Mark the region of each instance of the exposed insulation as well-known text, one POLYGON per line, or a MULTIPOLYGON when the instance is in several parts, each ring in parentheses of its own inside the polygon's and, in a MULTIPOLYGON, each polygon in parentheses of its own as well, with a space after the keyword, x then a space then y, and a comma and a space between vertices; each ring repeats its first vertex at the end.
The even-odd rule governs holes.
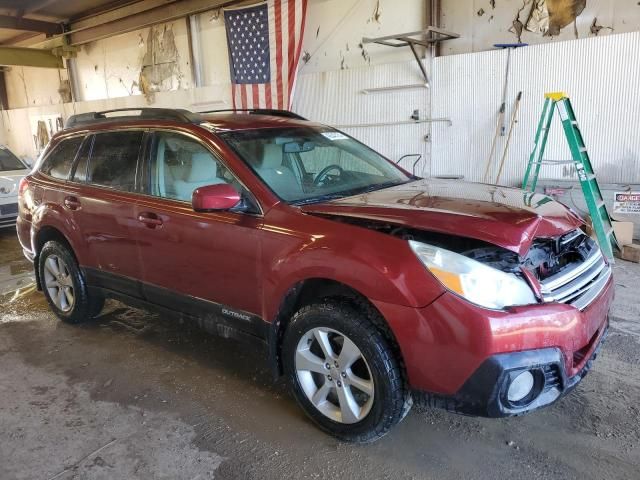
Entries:
POLYGON ((165 26, 161 28, 155 27, 150 28, 146 43, 146 51, 143 58, 139 81, 139 87, 148 100, 152 100, 154 92, 172 89, 174 81, 178 83, 177 87, 180 88, 180 84, 182 77, 179 66, 178 58, 179 56, 178 49, 176 45, 174 33, 171 27, 165 26), (166 81, 172 85, 165 85, 166 81))
POLYGON ((522 33, 525 28, 528 32, 539 33, 545 36, 557 36, 563 28, 570 24, 575 23, 576 19, 584 10, 586 6, 586 0, 524 0, 522 6, 518 11, 515 18, 512 23, 510 31, 518 37, 518 41, 521 41, 522 33), (522 12, 530 6, 529 14, 524 24, 520 17, 522 12))
POLYGON ((586 0, 546 0, 545 2, 547 6, 549 17, 549 22, 548 29, 544 34, 551 36, 555 36, 559 34, 561 29, 574 22, 579 15, 583 12, 586 6, 586 0))
POLYGON ((534 2, 528 19, 526 23, 526 29, 531 32, 546 34, 549 29, 550 18, 546 0, 540 0, 534 2))

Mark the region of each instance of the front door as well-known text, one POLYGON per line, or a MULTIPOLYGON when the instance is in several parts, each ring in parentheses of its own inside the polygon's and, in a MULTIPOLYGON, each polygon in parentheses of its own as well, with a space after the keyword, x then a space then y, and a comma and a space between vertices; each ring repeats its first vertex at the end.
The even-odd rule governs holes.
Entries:
POLYGON ((144 226, 138 239, 143 269, 144 293, 148 300, 178 311, 192 314, 203 320, 205 327, 217 328, 227 326, 259 336, 263 335, 264 325, 260 318, 261 308, 261 285, 258 267, 259 246, 257 228, 263 223, 260 215, 232 211, 205 213, 194 212, 191 203, 192 193, 197 187, 219 183, 230 183, 239 189, 243 188, 215 155, 195 138, 182 134, 158 131, 154 134, 152 144, 147 157, 143 175, 147 196, 140 197, 139 220, 144 226))

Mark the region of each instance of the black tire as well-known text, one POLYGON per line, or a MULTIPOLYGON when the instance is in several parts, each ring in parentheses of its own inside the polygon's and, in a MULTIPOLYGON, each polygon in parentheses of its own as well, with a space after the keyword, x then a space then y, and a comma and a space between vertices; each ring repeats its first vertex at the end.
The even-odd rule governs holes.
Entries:
POLYGON ((285 333, 282 350, 284 371, 298 403, 309 417, 323 430, 343 441, 361 443, 369 443, 382 437, 394 426, 404 418, 411 406, 411 398, 401 370, 401 364, 381 331, 359 310, 350 302, 337 299, 326 299, 319 303, 305 306, 294 315, 285 333), (336 421, 318 410, 310 400, 300 383, 295 364, 296 353, 300 340, 311 330, 318 327, 334 330, 344 335, 357 346, 368 366, 374 385, 373 401, 367 414, 359 422, 346 424, 336 421))
POLYGON ((39 275, 45 297, 50 307, 59 318, 66 323, 75 324, 91 320, 99 314, 104 306, 105 301, 104 297, 100 295, 90 294, 84 279, 74 256, 66 244, 55 241, 48 241, 41 250, 38 260, 39 275), (74 300, 72 307, 66 311, 58 307, 52 298, 45 282, 45 262, 52 256, 57 257, 63 261, 69 274, 69 278, 72 285, 74 300))

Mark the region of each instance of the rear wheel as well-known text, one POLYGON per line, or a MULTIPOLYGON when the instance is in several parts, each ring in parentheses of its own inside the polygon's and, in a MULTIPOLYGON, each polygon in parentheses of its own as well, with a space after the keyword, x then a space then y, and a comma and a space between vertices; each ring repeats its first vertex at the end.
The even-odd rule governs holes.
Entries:
POLYGON ((296 313, 285 335, 283 346, 283 358, 285 370, 297 401, 312 420, 325 431, 345 441, 371 442, 385 435, 406 413, 410 401, 398 362, 383 335, 367 318, 349 304, 334 299, 308 306, 296 313))
POLYGON ((49 241, 43 247, 39 256, 39 274, 45 296, 54 313, 62 320, 69 323, 79 323, 90 319, 98 315, 104 306, 104 296, 90 295, 77 263, 67 246, 56 241, 49 241))

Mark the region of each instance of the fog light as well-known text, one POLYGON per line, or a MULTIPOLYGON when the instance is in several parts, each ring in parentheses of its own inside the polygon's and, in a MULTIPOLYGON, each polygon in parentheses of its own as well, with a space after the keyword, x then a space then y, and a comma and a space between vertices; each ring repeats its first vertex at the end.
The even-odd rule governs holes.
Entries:
POLYGON ((510 402, 515 403, 519 402, 531 394, 535 383, 533 374, 529 371, 524 371, 515 377, 509 386, 507 393, 507 397, 510 402))

